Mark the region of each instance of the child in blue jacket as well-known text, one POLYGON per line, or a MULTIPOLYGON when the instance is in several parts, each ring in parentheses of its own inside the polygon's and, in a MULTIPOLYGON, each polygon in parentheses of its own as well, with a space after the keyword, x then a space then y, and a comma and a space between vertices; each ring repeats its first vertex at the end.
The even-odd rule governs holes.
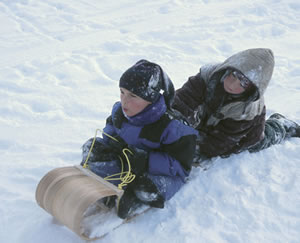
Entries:
MULTIPOLYGON (((135 209, 144 204, 163 209, 165 201, 170 199, 182 186, 190 172, 194 153, 197 132, 183 121, 176 118, 176 113, 170 109, 174 96, 174 87, 170 79, 160 66, 146 60, 140 60, 122 75, 119 82, 121 102, 117 102, 113 107, 111 115, 107 119, 102 138, 97 137, 88 159, 88 166, 95 173, 104 178, 121 172, 122 166, 119 156, 125 161, 128 156, 132 172, 136 175, 134 180, 126 186, 124 193, 118 204, 117 213, 120 218, 127 218, 133 213, 135 209), (113 140, 110 136, 115 137, 118 141, 113 140), (124 152, 124 147, 130 150, 124 152)), ((87 157, 93 139, 89 139, 83 146, 83 164, 87 157)), ((112 181, 117 185, 121 181, 112 181)))

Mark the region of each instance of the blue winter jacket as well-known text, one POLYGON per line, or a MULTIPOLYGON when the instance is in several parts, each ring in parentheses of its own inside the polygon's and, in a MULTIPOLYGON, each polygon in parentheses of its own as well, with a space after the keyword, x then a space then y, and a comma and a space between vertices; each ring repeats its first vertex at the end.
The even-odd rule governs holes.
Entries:
MULTIPOLYGON (((193 156, 195 149, 197 131, 191 127, 178 120, 171 117, 170 113, 168 110, 162 95, 159 100, 145 108, 142 112, 132 117, 124 115, 120 102, 115 103, 113 107, 111 116, 107 119, 106 126, 104 129, 105 132, 113 136, 119 136, 128 144, 137 148, 148 151, 148 173, 155 175, 174 176, 178 176, 184 181, 191 169, 193 156)), ((104 142, 108 143, 108 137, 103 135, 104 142)))

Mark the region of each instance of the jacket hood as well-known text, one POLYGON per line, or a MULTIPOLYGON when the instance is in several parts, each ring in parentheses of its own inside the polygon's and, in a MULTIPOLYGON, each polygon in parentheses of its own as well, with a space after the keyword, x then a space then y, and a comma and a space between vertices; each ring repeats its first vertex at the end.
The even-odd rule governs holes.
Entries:
POLYGON ((256 92, 252 92, 246 101, 234 102, 221 107, 210 117, 207 123, 210 124, 217 124, 222 119, 231 118, 235 120, 252 120, 257 115, 262 113, 264 105, 264 100, 263 96, 271 79, 274 67, 274 57, 273 53, 270 49, 262 48, 255 48, 242 51, 235 54, 228 58, 223 63, 204 65, 200 70, 201 77, 203 78, 207 85, 207 90, 206 103, 209 104, 215 99, 215 91, 217 83, 220 82, 220 77, 227 69, 231 69, 239 71, 245 75, 255 86, 257 90, 256 92), (217 118, 222 117, 224 118, 217 118))
POLYGON ((247 78, 253 82, 258 89, 260 97, 264 94, 272 76, 275 62, 274 61, 274 56, 272 50, 264 48, 256 48, 254 49, 250 49, 239 52, 225 60, 223 63, 218 66, 214 73, 224 70, 229 69, 234 69, 239 71, 243 73, 247 78))

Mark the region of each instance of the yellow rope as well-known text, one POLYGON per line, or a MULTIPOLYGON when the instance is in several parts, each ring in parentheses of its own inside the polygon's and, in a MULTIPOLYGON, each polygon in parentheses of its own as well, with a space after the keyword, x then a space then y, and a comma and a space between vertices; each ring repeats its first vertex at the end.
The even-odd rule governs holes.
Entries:
POLYGON ((131 172, 131 167, 129 159, 127 153, 126 155, 126 151, 127 151, 132 154, 134 154, 128 149, 126 148, 122 150, 122 152, 126 159, 128 166, 128 171, 124 171, 124 163, 121 157, 119 155, 119 160, 120 158, 122 168, 120 173, 115 174, 105 177, 104 179, 109 181, 110 180, 121 180, 121 182, 118 186, 119 189, 121 189, 125 186, 130 183, 134 180, 136 176, 132 173, 131 172), (116 178, 113 178, 117 176, 120 176, 116 178))
POLYGON ((89 158, 94 145, 96 139, 97 133, 98 131, 102 132, 101 131, 100 129, 96 129, 94 138, 91 145, 90 149, 88 153, 88 155, 86 159, 84 165, 83 163, 83 168, 88 168, 88 164, 87 163, 89 158))
MULTIPOLYGON (((122 150, 123 155, 124 155, 128 165, 128 171, 124 171, 124 163, 121 157, 119 155, 119 157, 121 164, 121 172, 116 174, 111 175, 104 178, 104 180, 108 180, 106 181, 113 180, 120 180, 121 182, 118 186, 119 189, 121 189, 125 186, 130 183, 134 180, 136 176, 131 172, 131 166, 130 161, 126 152, 128 152, 131 154, 133 154, 133 152, 127 148, 126 148, 122 150)), ((92 150, 94 146, 98 131, 102 132, 104 134, 117 142, 119 142, 116 138, 106 133, 100 129, 96 129, 95 135, 93 140, 87 157, 84 164, 83 163, 83 168, 88 168, 88 160, 90 156, 92 150)))

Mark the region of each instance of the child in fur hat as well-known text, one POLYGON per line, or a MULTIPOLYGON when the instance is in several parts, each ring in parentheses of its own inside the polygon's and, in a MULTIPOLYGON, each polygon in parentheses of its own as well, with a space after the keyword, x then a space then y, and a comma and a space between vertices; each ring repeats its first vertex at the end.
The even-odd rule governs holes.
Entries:
MULTIPOLYGON (((183 185, 190 171, 195 147, 197 131, 180 120, 175 119, 170 109, 174 96, 174 88, 170 79, 160 66, 146 60, 140 60, 122 75, 119 82, 121 102, 117 102, 113 107, 111 116, 106 121, 103 138, 97 138, 87 164, 91 170, 103 178, 121 172, 121 163, 118 156, 124 157, 128 156, 132 170, 136 177, 125 189, 124 193, 118 204, 117 209, 118 217, 127 218, 133 213, 135 209, 144 204, 163 209, 165 201, 170 199, 183 185), (117 138, 118 142, 105 135, 105 133, 117 138), (125 156, 123 152, 124 147, 129 149, 125 156)), ((89 139, 83 146, 83 162, 85 161, 93 139, 89 139)), ((113 181, 115 185, 121 181, 113 181)), ((111 200, 104 202, 110 204, 111 200)), ((109 206, 114 206, 114 202, 109 206)))

